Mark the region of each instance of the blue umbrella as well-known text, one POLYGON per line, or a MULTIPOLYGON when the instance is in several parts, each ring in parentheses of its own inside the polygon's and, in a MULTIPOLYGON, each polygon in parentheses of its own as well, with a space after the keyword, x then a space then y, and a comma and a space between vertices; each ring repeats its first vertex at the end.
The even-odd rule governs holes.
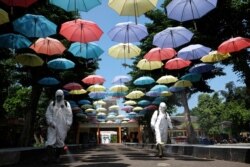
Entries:
POLYGON ((83 58, 88 59, 97 59, 100 55, 104 53, 104 52, 97 44, 93 42, 87 43, 82 43, 76 42, 71 44, 69 49, 68 51, 72 53, 74 56, 83 58))
POLYGON ((3 48, 10 48, 14 49, 27 48, 31 45, 31 42, 25 37, 21 35, 11 33, 7 33, 7 34, 0 35, 0 47, 3 48))
POLYGON ((197 64, 190 68, 189 71, 189 72, 194 73, 205 73, 210 71, 214 69, 215 69, 214 65, 210 64, 200 63, 201 64, 197 64))
POLYGON ((106 92, 91 92, 90 94, 89 92, 89 97, 93 99, 102 99, 106 97, 106 92))
POLYGON ((108 33, 108 35, 111 39, 113 41, 124 43, 138 42, 142 39, 146 37, 148 34, 147 28, 144 25, 140 24, 136 24, 132 22, 122 22, 124 23, 119 23, 114 26, 108 33))
POLYGON ((122 75, 121 75, 114 77, 114 78, 112 82, 114 84, 122 84, 130 81, 131 80, 130 76, 122 75))
POLYGON ((120 98, 120 97, 124 97, 127 93, 123 92, 109 92, 108 95, 109 96, 120 98))
POLYGON ((152 104, 158 105, 163 101, 166 99, 161 97, 156 97, 152 102, 152 104))
POLYGON ((161 92, 157 91, 153 91, 151 90, 147 92, 146 91, 146 96, 153 97, 157 97, 161 95, 161 92))
POLYGON ((41 79, 38 81, 39 84, 49 86, 56 85, 60 83, 61 82, 56 79, 57 78, 51 77, 45 77, 41 79))
POLYGON ((161 93, 163 91, 168 91, 168 87, 165 85, 156 85, 149 90, 151 91, 156 91, 161 93))
POLYGON ((58 70, 64 70, 72 68, 74 68, 75 64, 75 63, 70 60, 63 58, 58 58, 54 59, 50 61, 47 63, 49 68, 55 69, 58 70))
POLYGON ((187 74, 186 74, 179 79, 183 80, 187 80, 191 82, 196 82, 200 81, 200 80, 202 76, 200 73, 189 73, 187 74))
POLYGON ((153 83, 156 81, 151 77, 147 76, 143 76, 138 78, 132 83, 135 85, 148 85, 153 83))
POLYGON ((84 100, 80 100, 79 99, 78 104, 84 105, 85 104, 90 104, 92 103, 88 100, 86 100, 82 99, 84 100))
POLYGON ((146 106, 152 103, 148 100, 140 100, 140 102, 139 100, 137 104, 141 106, 146 106))
POLYGON ((82 11, 87 12, 93 8, 99 5, 101 5, 101 0, 50 0, 50 3, 59 7, 65 10, 66 11, 82 11))
POLYGON ((190 45, 186 47, 185 47, 178 51, 177 57, 181 58, 185 60, 192 60, 199 59, 204 56, 208 54, 211 50, 211 48, 204 46, 200 44, 193 44, 195 45, 190 45))
POLYGON ((52 22, 48 20, 48 19, 41 15, 39 15, 25 14, 24 16, 17 19, 13 22, 14 30, 28 37, 42 37, 44 38, 54 34, 56 34, 57 25, 52 22))
POLYGON ((185 87, 175 87, 173 86, 169 88, 169 91, 173 93, 177 93, 182 91, 185 90, 185 87))

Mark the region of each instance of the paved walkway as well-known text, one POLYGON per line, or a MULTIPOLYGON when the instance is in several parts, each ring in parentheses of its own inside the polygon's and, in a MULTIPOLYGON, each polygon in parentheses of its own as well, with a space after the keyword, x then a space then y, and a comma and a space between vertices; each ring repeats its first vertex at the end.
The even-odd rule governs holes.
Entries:
MULTIPOLYGON (((64 155, 61 156, 61 163, 57 164, 45 165, 47 166, 68 167, 113 167, 165 167, 163 166, 170 167, 230 167, 249 167, 250 165, 245 163, 234 162, 218 160, 212 160, 202 159, 185 156, 175 155, 171 154, 166 156, 162 158, 156 157, 154 152, 151 152, 148 150, 139 149, 118 144, 109 144, 107 145, 100 145, 96 147, 91 148, 87 150, 64 155)), ((40 163, 42 162, 32 162, 31 164, 15 165, 16 167, 27 166, 45 166, 40 163)))

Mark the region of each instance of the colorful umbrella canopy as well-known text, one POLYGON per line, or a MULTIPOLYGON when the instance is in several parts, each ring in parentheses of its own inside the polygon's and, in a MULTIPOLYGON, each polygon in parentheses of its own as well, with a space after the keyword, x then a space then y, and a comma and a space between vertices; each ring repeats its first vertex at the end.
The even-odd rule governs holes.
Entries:
POLYGON ((173 83, 179 80, 178 79, 178 78, 175 77, 171 75, 166 75, 161 77, 156 81, 156 82, 160 84, 166 84, 173 83))
POLYGON ((120 98, 124 97, 127 93, 125 92, 109 92, 108 95, 109 96, 116 98, 120 98))
POLYGON ((184 22, 185 21, 198 19, 200 18, 216 7, 217 3, 217 0, 173 0, 175 1, 171 1, 167 6, 167 17, 170 19, 176 20, 180 22, 184 22))
POLYGON ((9 17, 7 12, 0 8, 0 25, 4 24, 9 22, 9 17))
POLYGON ((146 92, 146 96, 152 97, 156 97, 160 96, 161 92, 155 91, 149 90, 151 91, 146 92))
POLYGON ((102 105, 100 106, 105 105, 106 105, 106 102, 102 100, 97 100, 99 101, 94 101, 94 103, 92 104, 97 105, 102 105))
POLYGON ((197 64, 190 68, 189 71, 189 72, 194 73, 205 73, 215 69, 215 67, 214 66, 210 64, 200 63, 201 64, 197 64))
POLYGON ((92 92, 102 92, 106 90, 106 88, 104 86, 100 85, 92 85, 88 87, 87 90, 87 91, 92 92))
POLYGON ((127 59, 138 56, 141 52, 141 49, 135 45, 134 45, 130 43, 120 43, 118 44, 113 46, 109 48, 108 53, 111 56, 115 58, 120 58, 120 59, 124 58, 123 59, 127 58, 127 59))
POLYGON ((187 80, 191 82, 196 82, 200 81, 200 80, 202 76, 200 73, 189 73, 187 74, 186 74, 179 79, 183 80, 187 80))
POLYGON ((219 51, 217 52, 226 53, 230 53, 239 51, 246 48, 250 47, 250 40, 249 38, 237 37, 233 37, 235 38, 231 38, 227 40, 220 44, 217 50, 219 51))
POLYGON ((138 62, 137 67, 141 70, 153 70, 161 68, 163 64, 161 61, 149 61, 146 59, 142 59, 138 62))
POLYGON ((101 0, 62 0, 64 1, 60 0, 50 0, 50 3, 59 7, 65 10, 66 11, 80 11, 87 12, 95 7, 99 5, 101 5, 101 0))
POLYGON ((86 104, 90 104, 92 103, 88 100, 82 99, 83 100, 79 100, 78 103, 79 104, 83 105, 86 104))
POLYGON ((169 96, 173 95, 173 93, 169 91, 162 91, 161 94, 161 96, 169 96))
POLYGON ((141 91, 135 90, 137 91, 133 91, 131 92, 127 95, 125 97, 129 99, 138 99, 145 95, 142 91, 141 91))
POLYGON ((78 89, 80 90, 71 90, 70 89, 69 94, 74 95, 79 95, 87 93, 87 91, 83 89, 78 89))
POLYGON ((169 91, 174 93, 178 93, 186 89, 184 88, 186 87, 179 87, 171 86, 169 89, 169 91))
POLYGON ((15 6, 24 7, 28 7, 37 1, 38 0, 1 0, 2 2, 9 6, 15 6))
POLYGON ((76 42, 71 44, 69 49, 67 50, 70 52, 76 57, 79 57, 87 59, 96 59, 100 57, 100 55, 104 53, 104 51, 95 43, 94 42, 84 43, 83 43, 76 42))
POLYGON ((176 54, 176 51, 172 48, 162 48, 156 47, 158 48, 152 48, 145 56, 144 54, 144 59, 146 59, 150 61, 161 61, 173 58, 176 54))
POLYGON ((23 53, 25 54, 20 54, 16 56, 15 55, 15 60, 19 63, 26 66, 36 67, 38 66, 42 66, 44 62, 40 57, 34 54, 28 53, 23 53))
POLYGON ((56 79, 57 78, 51 77, 45 77, 43 78, 39 80, 38 79, 38 83, 42 85, 49 86, 56 85, 60 83, 61 82, 56 79))
POLYGON ((125 105, 131 105, 129 106, 133 105, 136 105, 137 104, 136 101, 132 100, 127 100, 129 101, 125 101, 124 104, 125 105))
POLYGON ((25 15, 17 19, 13 22, 14 30, 28 37, 47 37, 56 33, 57 25, 52 22, 48 20, 48 19, 41 15, 25 14, 25 15))
POLYGON ((99 75, 90 75, 82 79, 82 82, 89 85, 98 84, 103 84, 105 82, 105 78, 99 75))
POLYGON ((71 82, 71 83, 66 84, 62 87, 65 89, 70 90, 78 90, 83 88, 81 84, 80 86, 80 84, 75 82, 71 82))
POLYGON ((139 102, 138 100, 138 105, 143 106, 151 105, 149 104, 152 103, 148 100, 140 100, 139 102))
POLYGON ((45 38, 40 38, 32 45, 29 47, 32 49, 37 53, 40 53, 45 54, 51 56, 53 55, 62 54, 66 48, 64 46, 59 40, 47 37, 45 38))
POLYGON ((204 45, 198 44, 192 44, 194 45, 190 45, 186 47, 185 47, 178 51, 177 57, 181 58, 185 60, 192 60, 199 59, 204 56, 208 54, 211 50, 211 48, 203 46, 204 45))
POLYGON ((157 110, 158 107, 155 105, 150 105, 146 107, 145 106, 144 110, 153 110, 151 111, 156 110, 157 110))
POLYGON ((132 109, 132 110, 136 112, 143 110, 143 108, 139 106, 137 106, 132 109))
POLYGON ((93 99, 104 99, 106 95, 106 92, 91 92, 90 94, 89 92, 89 97, 93 99))
POLYGON ((140 77, 135 80, 134 80, 133 84, 136 85, 148 85, 153 83, 156 81, 151 77, 147 76, 143 76, 141 77, 140 77))
POLYGON ((103 32, 97 24, 91 21, 84 20, 80 19, 75 19, 77 20, 68 21, 64 23, 61 25, 60 34, 70 41, 75 42, 86 43, 96 41, 98 41, 103 33, 103 32))
POLYGON ((180 46, 189 42, 193 36, 193 33, 187 29, 183 27, 179 26, 177 27, 169 27, 162 31, 156 34, 153 39, 153 45, 157 46, 161 48, 175 48, 180 46))
POLYGON ((127 106, 122 107, 121 110, 128 112, 131 112, 134 107, 132 106, 127 105, 127 106))
POLYGON ((90 104, 85 104, 80 107, 83 109, 87 109, 91 108, 91 110, 93 106, 90 104))
POLYGON ((175 59, 171 59, 166 62, 164 67, 167 69, 172 70, 181 69, 186 67, 190 65, 191 63, 192 62, 188 60, 184 60, 180 58, 173 58, 175 59))
POLYGON ((4 34, 0 35, 0 47, 3 48, 8 48, 17 49, 26 48, 30 46, 31 44, 31 42, 25 37, 21 35, 10 33, 6 33, 8 34, 4 34))
POLYGON ((128 91, 128 87, 124 85, 115 85, 111 87, 110 88, 109 90, 113 92, 124 92, 128 91))
POLYGON ((186 80, 181 80, 177 81, 174 85, 174 87, 191 87, 192 85, 192 83, 190 81, 186 80))
POLYGON ((47 63, 48 67, 54 69, 59 70, 63 70, 70 69, 75 67, 75 63, 70 60, 69 60, 65 58, 57 58, 52 60, 51 60, 47 63))
POLYGON ((117 105, 113 105, 109 107, 109 110, 114 111, 115 110, 119 110, 121 108, 117 105))
POLYGON ((130 76, 122 75, 118 75, 120 76, 115 76, 113 80, 112 81, 113 84, 121 84, 129 82, 131 80, 130 76))
POLYGON ((119 23, 114 26, 108 33, 108 35, 112 41, 124 43, 136 42, 140 42, 139 41, 147 36, 148 36, 148 32, 146 27, 144 25, 140 24, 136 24, 132 22, 122 22, 124 23, 119 23))
POLYGON ((209 54, 202 57, 200 60, 205 63, 211 63, 216 62, 227 59, 228 58, 231 56, 229 53, 221 53, 217 51, 211 51, 213 52, 209 52, 209 54))
POLYGON ((151 91, 161 92, 164 91, 168 91, 168 87, 165 85, 156 85, 149 90, 151 91))

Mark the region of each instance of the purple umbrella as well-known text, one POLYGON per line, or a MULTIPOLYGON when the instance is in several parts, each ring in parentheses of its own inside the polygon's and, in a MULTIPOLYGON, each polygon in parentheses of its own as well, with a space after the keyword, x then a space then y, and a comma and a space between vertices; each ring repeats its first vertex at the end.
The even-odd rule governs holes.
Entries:
POLYGON ((112 83, 115 84, 122 84, 130 81, 132 79, 128 76, 124 75, 119 75, 121 76, 117 76, 113 79, 112 83))
POLYGON ((149 90, 151 91, 146 92, 146 96, 152 97, 156 97, 160 96, 161 92, 157 91, 149 90))
POLYGON ((183 48, 178 52, 177 57, 181 58, 185 60, 192 60, 199 59, 204 56, 208 54, 211 50, 211 48, 204 46, 200 44, 193 44, 195 45, 190 45, 184 48, 183 48))
POLYGON ((216 68, 214 66, 210 64, 200 63, 201 64, 197 64, 190 68, 189 71, 189 72, 194 73, 205 73, 210 71, 216 68))

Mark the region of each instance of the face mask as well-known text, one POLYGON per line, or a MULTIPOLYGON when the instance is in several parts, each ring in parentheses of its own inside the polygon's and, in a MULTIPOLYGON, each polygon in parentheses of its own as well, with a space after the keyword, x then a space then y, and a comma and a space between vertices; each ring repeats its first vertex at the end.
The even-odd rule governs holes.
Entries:
POLYGON ((56 101, 58 102, 62 101, 62 96, 56 96, 56 101))

